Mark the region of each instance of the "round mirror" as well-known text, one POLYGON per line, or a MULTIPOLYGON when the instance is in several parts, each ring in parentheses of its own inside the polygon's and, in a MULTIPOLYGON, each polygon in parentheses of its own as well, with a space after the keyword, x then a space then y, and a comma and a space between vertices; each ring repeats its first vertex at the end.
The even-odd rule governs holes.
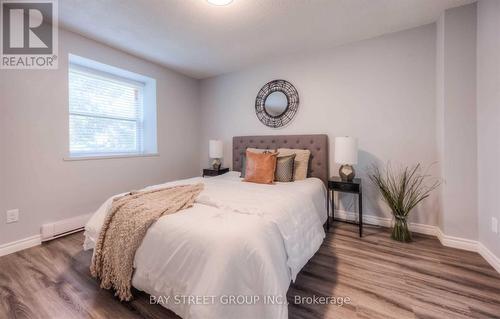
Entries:
POLYGON ((283 114, 287 109, 288 105, 288 101, 287 97, 284 92, 279 91, 275 91, 268 95, 264 103, 265 111, 271 116, 277 117, 283 114))
POLYGON ((274 80, 263 86, 256 97, 255 107, 255 111, 258 118, 262 123, 269 127, 276 128, 283 127, 289 123, 294 117, 297 112, 299 104, 299 96, 297 91, 293 85, 289 82, 284 80, 274 80))

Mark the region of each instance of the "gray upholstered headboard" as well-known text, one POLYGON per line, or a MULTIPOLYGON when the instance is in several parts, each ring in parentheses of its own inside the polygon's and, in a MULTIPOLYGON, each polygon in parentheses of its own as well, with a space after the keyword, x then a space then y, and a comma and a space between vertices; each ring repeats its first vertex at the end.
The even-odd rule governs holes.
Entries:
POLYGON ((329 164, 328 135, 318 134, 316 135, 289 135, 267 136, 239 136, 233 137, 233 170, 237 171, 241 171, 241 158, 247 148, 274 149, 280 148, 307 149, 311 151, 311 157, 309 163, 308 175, 311 177, 317 177, 327 184, 329 176, 329 164))

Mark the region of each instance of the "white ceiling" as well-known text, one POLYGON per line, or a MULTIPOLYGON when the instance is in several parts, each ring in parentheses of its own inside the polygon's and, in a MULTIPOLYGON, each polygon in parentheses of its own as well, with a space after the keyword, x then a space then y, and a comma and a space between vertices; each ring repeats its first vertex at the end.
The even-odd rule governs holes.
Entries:
POLYGON ((60 0, 59 5, 60 25, 68 29, 138 56, 158 63, 193 77, 202 78, 223 74, 285 54, 325 49, 342 44, 369 38, 434 22, 445 9, 474 2, 474 0, 235 0, 230 5, 222 7, 211 5, 205 0, 60 0))

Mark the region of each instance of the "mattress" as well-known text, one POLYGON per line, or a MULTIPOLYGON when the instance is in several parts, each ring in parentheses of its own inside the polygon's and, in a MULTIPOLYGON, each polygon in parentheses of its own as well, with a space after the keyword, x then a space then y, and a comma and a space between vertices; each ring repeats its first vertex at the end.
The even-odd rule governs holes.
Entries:
MULTIPOLYGON (((184 318, 288 318, 286 292, 300 270, 320 247, 325 235, 322 225, 326 220, 326 189, 320 179, 310 178, 302 181, 265 185, 242 182, 237 171, 212 178, 192 178, 149 187, 147 189, 203 182, 206 186, 193 207, 159 219, 148 231, 135 256, 134 265, 135 270, 132 281, 134 287, 150 294, 152 299, 184 318)), ((84 249, 92 249, 113 200, 119 194, 108 199, 93 215, 85 227, 84 249)))

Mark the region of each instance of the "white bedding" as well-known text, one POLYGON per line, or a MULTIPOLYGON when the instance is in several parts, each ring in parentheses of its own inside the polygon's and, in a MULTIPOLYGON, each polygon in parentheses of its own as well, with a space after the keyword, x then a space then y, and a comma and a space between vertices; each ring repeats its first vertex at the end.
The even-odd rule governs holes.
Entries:
MULTIPOLYGON (((290 282, 318 249, 325 235, 322 225, 326 219, 326 191, 322 182, 314 178, 288 183, 278 183, 274 185, 265 185, 241 182, 237 171, 209 179, 194 178, 153 186, 148 189, 181 184, 205 183, 205 189, 200 195, 194 207, 172 215, 163 217, 150 228, 136 254, 134 264, 135 270, 132 282, 133 286, 154 296, 164 296, 170 300, 161 304, 185 318, 287 318, 286 295, 290 282), (229 296, 259 296, 256 304, 254 299, 245 299, 244 303, 251 301, 249 305, 229 304, 229 296), (277 297, 277 304, 262 299, 267 296, 277 297), (184 299, 204 296, 209 298, 193 300, 184 299)), ((113 198, 109 198, 91 218, 85 228, 85 249, 93 248, 106 215, 111 206, 113 198)))

